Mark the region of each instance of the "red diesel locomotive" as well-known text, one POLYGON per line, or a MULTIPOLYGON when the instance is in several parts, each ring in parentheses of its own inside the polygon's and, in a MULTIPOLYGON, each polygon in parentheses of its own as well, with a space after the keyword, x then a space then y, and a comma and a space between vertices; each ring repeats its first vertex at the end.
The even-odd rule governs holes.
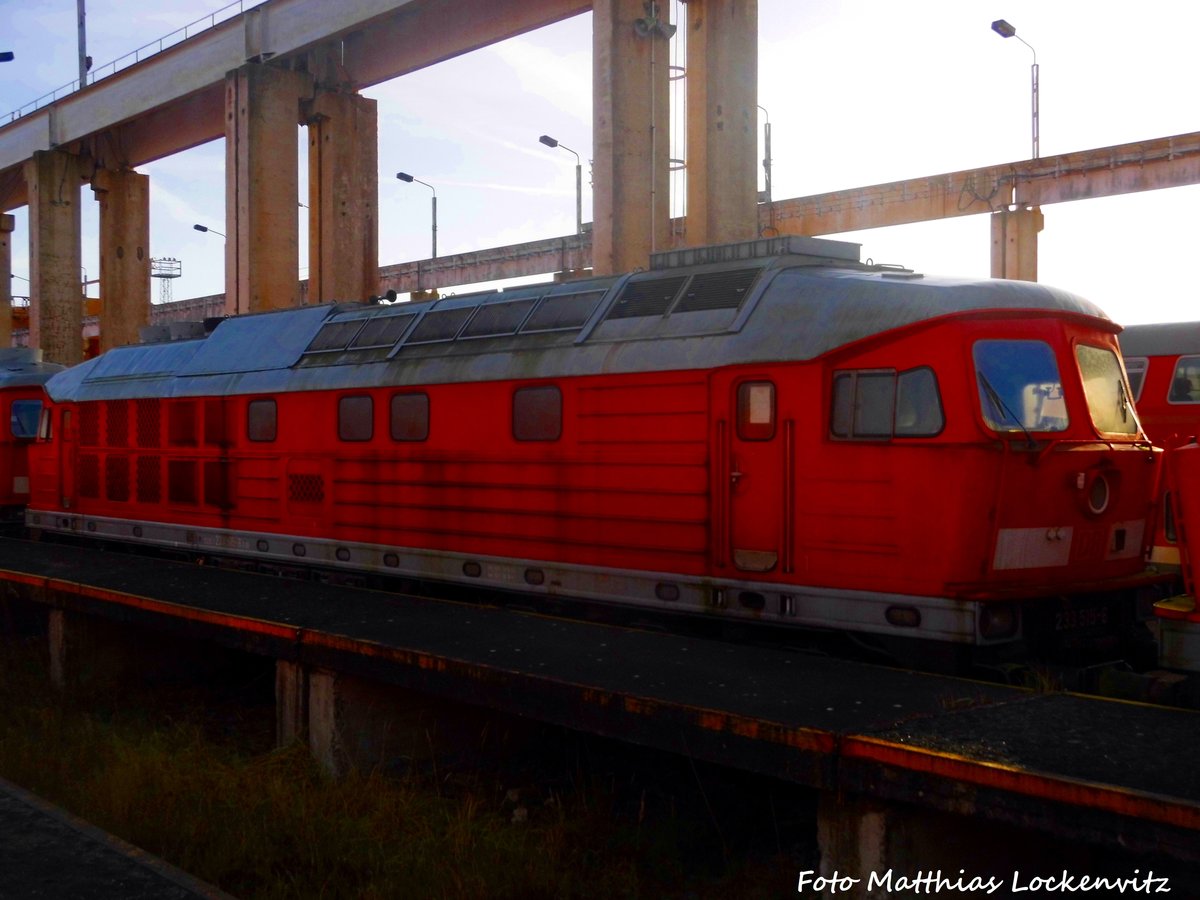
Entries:
MULTIPOLYGON (((1128 326, 1120 335, 1120 343, 1141 422, 1151 440, 1168 453, 1196 439, 1200 432, 1200 323, 1156 323, 1128 326)), ((1159 490, 1158 513, 1154 518, 1151 560, 1155 565, 1171 569, 1180 566, 1180 549, 1175 526, 1175 510, 1170 498, 1170 477, 1164 477, 1159 490)), ((1164 466, 1164 474, 1174 467, 1164 466)))
POLYGON ((645 607, 973 645, 1011 645, 1034 632, 1131 626, 1131 589, 1140 584, 1157 459, 1134 412, 1112 322, 1079 297, 1032 283, 928 278, 906 269, 859 263, 857 245, 802 237, 659 254, 649 271, 412 303, 324 305, 223 320, 205 339, 118 348, 52 379, 27 522, 35 529, 346 570, 365 571, 645 607))
POLYGON ((1200 612, 1196 604, 1196 568, 1200 563, 1200 447, 1195 443, 1200 433, 1200 322, 1179 322, 1128 326, 1119 339, 1142 423, 1156 444, 1165 448, 1168 459, 1161 488, 1151 559, 1164 568, 1179 567, 1185 593, 1157 604, 1156 612, 1161 619, 1161 662, 1168 667, 1200 671, 1200 612))

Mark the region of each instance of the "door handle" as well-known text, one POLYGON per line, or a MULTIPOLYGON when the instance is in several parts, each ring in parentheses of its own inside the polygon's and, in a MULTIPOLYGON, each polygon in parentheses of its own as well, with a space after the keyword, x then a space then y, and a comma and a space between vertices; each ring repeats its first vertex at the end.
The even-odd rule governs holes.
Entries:
POLYGON ((730 473, 731 482, 735 485, 742 476, 743 478, 744 473, 735 470, 730 473))

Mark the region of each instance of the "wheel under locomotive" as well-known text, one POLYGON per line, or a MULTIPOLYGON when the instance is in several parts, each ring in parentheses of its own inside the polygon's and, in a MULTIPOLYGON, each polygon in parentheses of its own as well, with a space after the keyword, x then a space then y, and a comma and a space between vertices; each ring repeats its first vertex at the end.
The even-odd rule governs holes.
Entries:
POLYGON ((323 305, 222 320, 205 338, 119 348, 53 377, 33 460, 33 491, 26 522, 34 529, 283 563, 376 573, 716 617, 831 629, 980 648, 1005 648, 1067 636, 1109 637, 1134 626, 1133 598, 1148 585, 1143 559, 1159 461, 1137 420, 1116 343, 1117 326, 1080 297, 1033 283, 936 278, 859 261, 857 244, 788 237, 658 254, 649 271, 408 303, 323 305))

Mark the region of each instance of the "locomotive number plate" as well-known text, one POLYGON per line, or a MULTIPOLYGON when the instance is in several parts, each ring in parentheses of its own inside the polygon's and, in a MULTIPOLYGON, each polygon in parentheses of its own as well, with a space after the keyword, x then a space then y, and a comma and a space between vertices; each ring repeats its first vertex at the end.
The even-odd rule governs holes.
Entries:
POLYGON ((1078 629, 1107 626, 1110 621, 1110 610, 1106 605, 1071 608, 1066 606, 1056 611, 1054 617, 1054 631, 1072 631, 1078 629))

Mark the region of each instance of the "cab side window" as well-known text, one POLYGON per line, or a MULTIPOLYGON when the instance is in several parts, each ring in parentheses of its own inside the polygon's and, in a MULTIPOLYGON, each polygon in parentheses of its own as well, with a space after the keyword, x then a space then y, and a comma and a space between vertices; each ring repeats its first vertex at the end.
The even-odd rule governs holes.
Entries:
POLYGON ((1124 361, 1127 376, 1134 401, 1140 400, 1142 390, 1148 365, 1148 359, 1144 357, 1136 357, 1132 358, 1126 357, 1124 361))
POLYGON ((830 431, 835 438, 877 440, 882 439, 935 436, 943 430, 945 422, 936 376, 931 368, 921 367, 898 373, 894 370, 851 370, 835 372, 833 383, 833 396, 830 431))
POLYGON ((1200 403, 1200 356, 1184 356, 1178 360, 1172 380, 1168 399, 1170 403, 1200 403))
POLYGON ((42 401, 35 399, 19 399, 12 402, 10 412, 10 431, 13 436, 20 439, 33 439, 37 434, 38 426, 42 410, 42 401))

